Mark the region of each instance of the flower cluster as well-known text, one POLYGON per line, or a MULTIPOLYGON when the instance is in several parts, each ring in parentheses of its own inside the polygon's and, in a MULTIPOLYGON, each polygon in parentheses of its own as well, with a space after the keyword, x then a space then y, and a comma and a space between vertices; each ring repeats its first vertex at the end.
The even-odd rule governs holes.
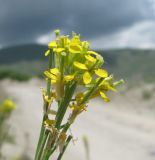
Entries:
MULTIPOLYGON (((56 38, 48 44, 48 49, 45 53, 45 56, 48 56, 49 60, 49 64, 48 68, 44 73, 47 83, 47 90, 42 90, 43 94, 44 104, 44 109, 43 126, 42 130, 48 130, 49 132, 48 136, 42 149, 46 149, 42 152, 38 142, 38 146, 35 159, 35 160, 39 160, 40 155, 44 160, 47 156, 49 158, 56 148, 59 146, 61 151, 59 157, 62 157, 63 153, 63 148, 66 147, 66 143, 70 141, 71 135, 67 136, 67 131, 78 115, 87 109, 89 100, 98 96, 102 98, 105 102, 109 102, 111 100, 106 96, 107 91, 116 91, 116 86, 122 83, 124 81, 122 80, 113 83, 113 75, 109 75, 109 73, 101 66, 104 64, 104 60, 102 56, 98 53, 90 49, 90 44, 86 41, 81 41, 80 36, 73 32, 71 39, 68 35, 66 36, 61 36, 59 30, 55 31, 56 38), (70 115, 66 123, 62 124, 65 116, 68 109, 70 109, 70 115), (57 109, 55 111, 52 107, 52 101, 56 101, 57 105, 57 109), (48 118, 50 114, 54 115, 52 119, 48 118), (82 91, 77 91, 77 90, 82 87, 82 91)), ((40 141, 42 141, 42 134, 40 137, 40 141)))
POLYGON ((8 130, 10 127, 10 126, 7 122, 8 118, 10 117, 12 112, 16 107, 15 103, 11 100, 10 99, 6 99, 1 103, 0 104, 0 159, 4 159, 1 148, 2 148, 3 144, 5 144, 7 142, 12 143, 13 138, 12 135, 13 134, 10 134, 8 130))
POLYGON ((92 97, 97 96, 99 92, 99 94, 107 103, 109 100, 105 93, 109 90, 116 91, 115 87, 115 83, 112 82, 113 78, 113 76, 108 74, 106 70, 101 68, 101 67, 104 63, 103 57, 99 54, 91 50, 90 51, 89 43, 86 41, 81 41, 80 39, 80 35, 76 35, 73 31, 72 36, 72 38, 69 38, 69 36, 60 36, 59 34, 59 30, 56 30, 56 40, 52 41, 48 44, 48 49, 45 54, 46 57, 50 54, 54 54, 55 61, 54 59, 55 66, 49 70, 44 72, 47 78, 48 78, 52 81, 51 82, 55 87, 57 95, 58 98, 60 93, 64 93, 64 89, 65 85, 69 82, 76 81, 78 86, 79 85, 84 85, 86 88, 88 90, 100 80, 98 79, 102 79, 102 82, 98 85, 94 96, 93 94, 92 97))

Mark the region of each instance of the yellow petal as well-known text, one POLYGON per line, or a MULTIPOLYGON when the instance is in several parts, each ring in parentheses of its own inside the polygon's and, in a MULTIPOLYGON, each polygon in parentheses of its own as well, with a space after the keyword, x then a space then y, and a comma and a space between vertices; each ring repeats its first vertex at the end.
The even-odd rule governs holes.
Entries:
POLYGON ((87 54, 90 54, 91 56, 91 54, 96 56, 96 57, 100 62, 104 63, 104 60, 102 56, 96 52, 92 51, 87 51, 87 54))
POLYGON ((48 48, 51 49, 58 47, 57 46, 57 45, 56 41, 52 41, 48 44, 48 48))
POLYGON ((69 46, 69 52, 72 53, 80 53, 82 49, 83 48, 79 45, 75 45, 77 44, 73 45, 73 44, 69 46))
POLYGON ((108 77, 108 72, 106 70, 102 69, 97 69, 96 71, 95 69, 95 74, 99 76, 100 77, 104 78, 108 77))
POLYGON ((89 84, 91 82, 92 78, 89 72, 85 72, 83 76, 83 80, 84 84, 89 84))
POLYGON ((48 50, 45 52, 45 56, 48 56, 50 54, 50 50, 48 50))
POLYGON ((78 68, 83 70, 87 70, 88 69, 85 64, 83 64, 79 62, 76 61, 72 64, 74 64, 74 66, 78 68))
POLYGON ((85 55, 85 57, 88 61, 92 62, 96 62, 96 59, 93 57, 89 55, 85 55))
POLYGON ((74 79, 74 75, 68 75, 64 77, 64 80, 68 82, 69 81, 73 80, 74 79))
POLYGON ((53 51, 57 53, 60 53, 64 51, 66 49, 62 48, 54 48, 53 51))
POLYGON ((105 102, 109 102, 110 100, 106 95, 104 92, 100 91, 100 94, 102 98, 103 98, 105 102))
POLYGON ((44 73, 46 77, 50 78, 51 79, 55 79, 55 75, 51 74, 49 71, 45 71, 44 73))
POLYGON ((100 55, 96 52, 92 51, 87 51, 88 54, 92 54, 98 56, 96 55, 100 55))
POLYGON ((55 75, 59 74, 60 73, 58 69, 57 68, 54 68, 50 69, 50 72, 55 75))

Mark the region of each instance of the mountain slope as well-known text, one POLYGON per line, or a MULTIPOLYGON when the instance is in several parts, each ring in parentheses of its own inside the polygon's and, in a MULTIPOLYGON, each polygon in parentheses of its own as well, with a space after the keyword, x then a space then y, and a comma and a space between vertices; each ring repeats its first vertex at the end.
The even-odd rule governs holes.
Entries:
MULTIPOLYGON (((121 77, 125 79, 126 81, 130 81, 132 78, 134 82, 143 81, 155 82, 155 74, 154 70, 155 66, 155 50, 130 49, 115 49, 111 50, 106 50, 104 51, 100 50, 96 51, 103 55, 105 62, 105 63, 104 67, 108 69, 109 71, 118 76, 115 78, 119 78, 121 77)), ((47 68, 47 57, 44 56, 44 53, 47 49, 47 47, 43 45, 33 44, 29 44, 31 45, 25 45, 17 46, 6 48, 0 50, 0 70, 9 69, 13 70, 34 76, 35 75, 41 75, 43 71, 47 68)))
POLYGON ((46 46, 37 44, 29 44, 25 45, 14 46, 6 48, 0 50, 0 64, 4 64, 13 63, 21 61, 38 60, 43 60, 44 58, 43 53, 44 55, 44 53, 47 48, 46 46))

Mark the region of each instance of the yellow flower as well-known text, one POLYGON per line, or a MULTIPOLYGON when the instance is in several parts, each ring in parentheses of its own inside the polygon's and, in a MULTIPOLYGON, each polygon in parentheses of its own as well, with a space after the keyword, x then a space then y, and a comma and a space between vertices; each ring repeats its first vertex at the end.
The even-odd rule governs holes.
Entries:
POLYGON ((56 100, 56 93, 54 92, 52 92, 50 98, 47 94, 46 96, 46 91, 42 88, 41 87, 42 97, 43 95, 43 100, 47 102, 49 107, 55 98, 56 100))
POLYGON ((86 65, 76 61, 73 63, 76 68, 83 70, 87 70, 87 71, 85 71, 83 75, 83 80, 84 84, 89 84, 92 80, 91 74, 89 72, 88 73, 88 69, 86 65))
POLYGON ((44 74, 49 78, 50 78, 52 83, 56 83, 59 79, 60 77, 60 73, 58 69, 57 68, 54 68, 50 69, 50 71, 45 71, 44 74))
POLYGON ((104 62, 104 60, 102 56, 96 52, 92 51, 87 51, 87 54, 92 55, 94 55, 99 62, 100 64, 101 62, 101 66, 104 62))
MULTIPOLYGON (((101 96, 101 97, 105 102, 109 102, 111 100, 106 96, 107 91, 111 90, 112 91, 116 91, 116 90, 115 86, 122 82, 114 82, 113 84, 113 77, 109 76, 108 72, 104 69, 100 68, 104 62, 104 60, 102 56, 98 53, 89 49, 89 43, 86 41, 81 41, 80 39, 80 35, 75 34, 77 33, 72 32, 72 38, 69 38, 69 36, 60 36, 60 30, 56 30, 55 33, 56 37, 56 40, 52 41, 48 44, 49 49, 45 54, 46 56, 50 54, 50 52, 58 53, 54 55, 55 60, 54 61, 54 65, 58 68, 53 68, 48 71, 43 72, 46 76, 46 77, 50 78, 51 82, 54 83, 54 89, 56 90, 57 100, 61 99, 65 93, 64 90, 65 92, 66 82, 68 85, 73 84, 69 82, 72 81, 77 81, 76 85, 80 84, 78 85, 84 84, 87 88, 86 87, 87 90, 82 93, 81 92, 76 95, 74 101, 73 99, 73 103, 69 106, 77 113, 81 113, 80 112, 86 109, 86 104, 89 100, 89 97, 93 98, 94 97, 101 96), (84 105, 80 105, 83 99, 84 98, 84 102, 87 98, 88 96, 88 99, 84 105), (92 96, 91 94, 87 96, 85 95, 90 92, 88 91, 92 92, 92 96)), ((49 101, 48 97, 45 97, 46 101, 49 101)))
POLYGON ((4 100, 1 107, 1 111, 8 112, 12 111, 12 110, 16 109, 16 105, 15 104, 12 100, 8 99, 4 100))

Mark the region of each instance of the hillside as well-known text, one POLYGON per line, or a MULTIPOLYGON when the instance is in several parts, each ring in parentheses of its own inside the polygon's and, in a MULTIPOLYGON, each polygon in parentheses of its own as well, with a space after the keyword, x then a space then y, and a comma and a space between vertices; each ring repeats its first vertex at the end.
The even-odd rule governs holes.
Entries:
MULTIPOLYGON (((114 49, 112 50, 106 50, 104 51, 100 50, 96 51, 100 53, 104 56, 105 63, 104 67, 108 69, 112 73, 117 75, 117 78, 123 77, 126 81, 128 81, 132 80, 133 84, 140 80, 141 81, 155 82, 155 76, 154 72, 155 64, 154 62, 155 58, 155 50, 151 50, 131 49, 114 49)), ((46 61, 46 57, 44 57, 44 53, 46 49, 46 46, 42 45, 34 44, 29 44, 31 45, 12 46, 14 47, 5 48, 0 50, 0 71, 3 70, 12 70, 33 76, 40 75, 41 75, 43 71, 46 67, 47 66, 46 61)))
POLYGON ((44 58, 43 54, 46 50, 46 46, 42 45, 34 44, 26 44, 28 45, 24 45, 14 46, 6 48, 0 49, 0 64, 16 63, 22 61, 40 60, 44 60, 44 58))

